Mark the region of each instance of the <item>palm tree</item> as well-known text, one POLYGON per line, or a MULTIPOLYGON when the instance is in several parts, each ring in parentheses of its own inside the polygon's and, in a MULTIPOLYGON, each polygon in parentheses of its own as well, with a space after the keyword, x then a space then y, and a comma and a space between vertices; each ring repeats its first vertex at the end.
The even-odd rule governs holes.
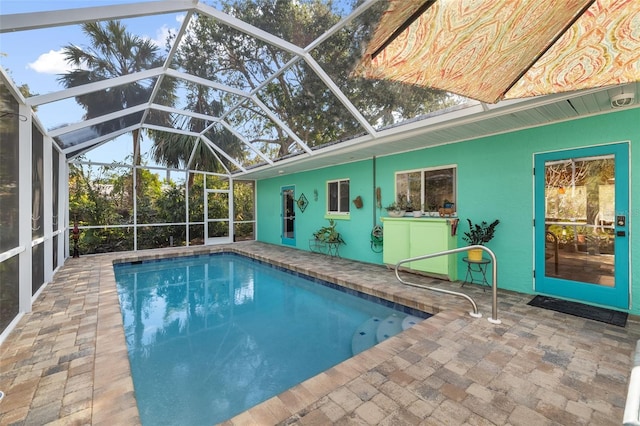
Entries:
MULTIPOLYGON (((62 48, 66 62, 73 66, 74 70, 60 76, 59 81, 68 88, 131 74, 163 65, 165 59, 160 53, 158 47, 150 40, 141 38, 126 31, 126 27, 118 21, 108 21, 104 23, 97 22, 83 23, 82 30, 90 41, 90 45, 81 47, 70 44, 62 48)), ((137 105, 148 101, 156 79, 150 84, 145 84, 143 80, 120 86, 111 87, 100 92, 77 96, 76 100, 86 111, 84 119, 89 119, 137 105)), ((100 134, 107 134, 140 121, 142 117, 142 112, 106 122, 93 126, 100 134)), ((140 129, 133 131, 134 165, 140 165, 139 147, 140 137, 140 129)), ((173 82, 164 82, 161 96, 173 99, 173 82)))
MULTIPOLYGON (((198 140, 192 136, 156 131, 149 131, 154 141, 151 151, 154 160, 159 164, 175 168, 185 167, 198 140)), ((208 93, 210 89, 199 85, 188 85, 188 98, 187 109, 214 117, 222 115, 222 107, 218 101, 208 99, 208 93)), ((228 167, 229 165, 224 157, 216 158, 204 144, 200 143, 197 148, 190 169, 218 172, 223 172, 222 163, 228 167)), ((230 155, 238 157, 243 155, 242 143, 226 129, 215 130, 213 129, 206 133, 216 145, 230 155)), ((180 122, 174 123, 176 128, 184 128, 189 131, 199 133, 203 131, 211 123, 198 119, 191 119, 187 117, 180 122)), ((193 174, 190 174, 188 183, 190 188, 193 183, 193 174)))

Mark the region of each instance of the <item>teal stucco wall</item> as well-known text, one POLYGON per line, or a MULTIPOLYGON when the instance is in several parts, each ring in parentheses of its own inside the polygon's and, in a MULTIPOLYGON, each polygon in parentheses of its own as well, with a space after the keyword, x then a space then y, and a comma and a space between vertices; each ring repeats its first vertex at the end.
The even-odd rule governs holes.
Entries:
MULTIPOLYGON (((636 108, 612 113, 468 141, 399 154, 375 158, 375 185, 381 188, 383 207, 395 200, 394 173, 398 171, 453 164, 457 165, 457 212, 461 221, 458 234, 460 247, 466 244, 459 238, 467 228, 465 218, 475 221, 501 219, 495 238, 488 245, 498 256, 500 287, 524 293, 533 293, 533 158, 536 153, 617 142, 630 142, 630 181, 631 195, 640 187, 640 176, 634 170, 640 170, 640 109, 636 108)), ((387 213, 374 208, 374 159, 259 181, 257 185, 258 227, 257 240, 280 245, 281 234, 280 187, 294 184, 297 198, 303 193, 311 203, 303 214, 298 209, 296 219, 297 248, 308 250, 308 241, 314 230, 325 224, 326 180, 350 178, 352 200, 358 194, 364 199, 364 207, 358 210, 351 203, 351 214, 348 220, 339 220, 337 227, 348 244, 339 249, 342 257, 372 263, 382 263, 382 254, 373 252, 370 247, 370 233, 376 219, 387 213), (314 200, 314 191, 318 192, 318 200, 314 200)), ((640 227, 640 197, 630 197, 630 253, 640 253, 640 238, 633 233, 635 221, 640 227)), ((632 313, 640 314, 640 266, 631 270, 632 294, 632 313)))
MULTIPOLYGON (((309 250, 309 239, 313 238, 313 232, 321 227, 329 224, 326 214, 326 182, 330 180, 350 179, 350 195, 351 201, 359 195, 363 201, 363 207, 359 210, 350 202, 350 215, 346 217, 336 218, 336 228, 347 244, 339 248, 341 257, 372 263, 382 263, 382 255, 371 250, 370 245, 370 233, 373 227, 374 213, 373 190, 373 160, 348 164, 260 181, 257 183, 258 229, 257 240, 280 245, 282 236, 281 187, 294 186, 296 200, 304 193, 309 203, 303 213, 296 207, 295 229, 296 235, 296 248, 309 250)), ((379 217, 381 212, 377 209, 375 213, 379 217)))

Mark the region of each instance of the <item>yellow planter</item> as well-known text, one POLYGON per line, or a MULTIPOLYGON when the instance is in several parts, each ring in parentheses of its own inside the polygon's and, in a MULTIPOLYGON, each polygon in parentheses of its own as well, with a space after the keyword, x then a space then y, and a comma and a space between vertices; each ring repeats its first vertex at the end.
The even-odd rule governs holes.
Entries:
POLYGON ((483 249, 472 249, 467 252, 468 254, 467 256, 470 261, 475 261, 477 262, 482 260, 483 249))

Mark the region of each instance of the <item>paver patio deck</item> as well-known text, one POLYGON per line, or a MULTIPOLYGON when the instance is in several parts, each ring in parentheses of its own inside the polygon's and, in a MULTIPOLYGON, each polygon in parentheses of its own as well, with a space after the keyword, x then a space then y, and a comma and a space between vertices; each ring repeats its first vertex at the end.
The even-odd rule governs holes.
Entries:
MULTIPOLYGON (((362 353, 225 422, 229 425, 316 425, 335 424, 438 425, 457 424, 486 425, 621 425, 633 353, 640 331, 635 316, 623 328, 528 306, 532 296, 499 290, 499 326, 486 321, 491 313, 491 292, 470 284, 462 290, 476 300, 484 317, 478 320, 468 315, 469 304, 464 300, 399 284, 387 268, 256 242, 244 242, 223 246, 131 252, 68 259, 35 302, 33 312, 24 315, 0 348, 0 388, 6 395, 0 403, 0 425, 139 424, 112 264, 116 262, 229 250, 431 312, 434 316, 362 353)), ((459 284, 412 275, 413 281, 459 290, 459 284)))

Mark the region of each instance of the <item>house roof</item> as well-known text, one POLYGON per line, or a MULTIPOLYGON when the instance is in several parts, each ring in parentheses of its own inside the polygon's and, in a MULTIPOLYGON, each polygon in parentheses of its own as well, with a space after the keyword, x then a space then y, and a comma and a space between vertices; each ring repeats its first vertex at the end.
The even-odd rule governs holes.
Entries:
MULTIPOLYGON (((310 27, 300 28, 301 17, 275 10, 271 20, 240 11, 243 1, 227 1, 227 7, 216 1, 184 0, 133 2, 121 0, 115 4, 79 7, 64 9, 33 11, 0 15, 0 50, 14 46, 20 34, 41 34, 42 50, 60 51, 61 45, 48 45, 50 32, 60 28, 76 28, 86 22, 120 20, 130 32, 145 39, 145 24, 174 29, 162 49, 163 61, 155 66, 69 88, 61 88, 25 98, 23 102, 34 108, 44 131, 52 137, 60 151, 70 158, 86 153, 123 135, 138 129, 155 132, 153 138, 162 135, 180 135, 170 143, 183 144, 189 151, 185 158, 193 159, 192 153, 202 147, 214 155, 225 171, 237 177, 257 179, 455 142, 614 111, 610 98, 622 94, 634 94, 630 107, 636 107, 639 82, 488 104, 443 92, 419 92, 410 87, 386 81, 365 81, 349 75, 387 2, 368 0, 353 9, 340 2, 324 2, 328 12, 315 14, 310 27), (117 87, 142 87, 147 95, 122 108, 110 110, 91 118, 80 112, 70 122, 55 122, 56 112, 77 107, 76 100, 84 96, 101 96, 117 87), (162 81, 174 83, 175 99, 162 97, 162 81), (210 34, 211 41, 194 50, 196 35, 210 34), (246 55, 244 64, 231 69, 231 58, 241 52, 246 55), (204 60, 199 68, 196 59, 208 49, 217 53, 213 59, 204 60), (193 100, 194 93, 201 93, 209 107, 198 106, 193 100), (215 25, 206 27, 196 27, 204 21, 215 25), (250 17, 253 23, 242 20, 239 16, 250 17), (234 43, 234 51, 223 43, 234 43)), ((85 47, 91 44, 86 37, 65 42, 85 47)), ((180 168, 194 167, 190 160, 185 160, 180 168)), ((55 2, 60 8, 69 3, 55 2)), ((9 80, 11 74, 5 71, 4 78, 9 80)))

